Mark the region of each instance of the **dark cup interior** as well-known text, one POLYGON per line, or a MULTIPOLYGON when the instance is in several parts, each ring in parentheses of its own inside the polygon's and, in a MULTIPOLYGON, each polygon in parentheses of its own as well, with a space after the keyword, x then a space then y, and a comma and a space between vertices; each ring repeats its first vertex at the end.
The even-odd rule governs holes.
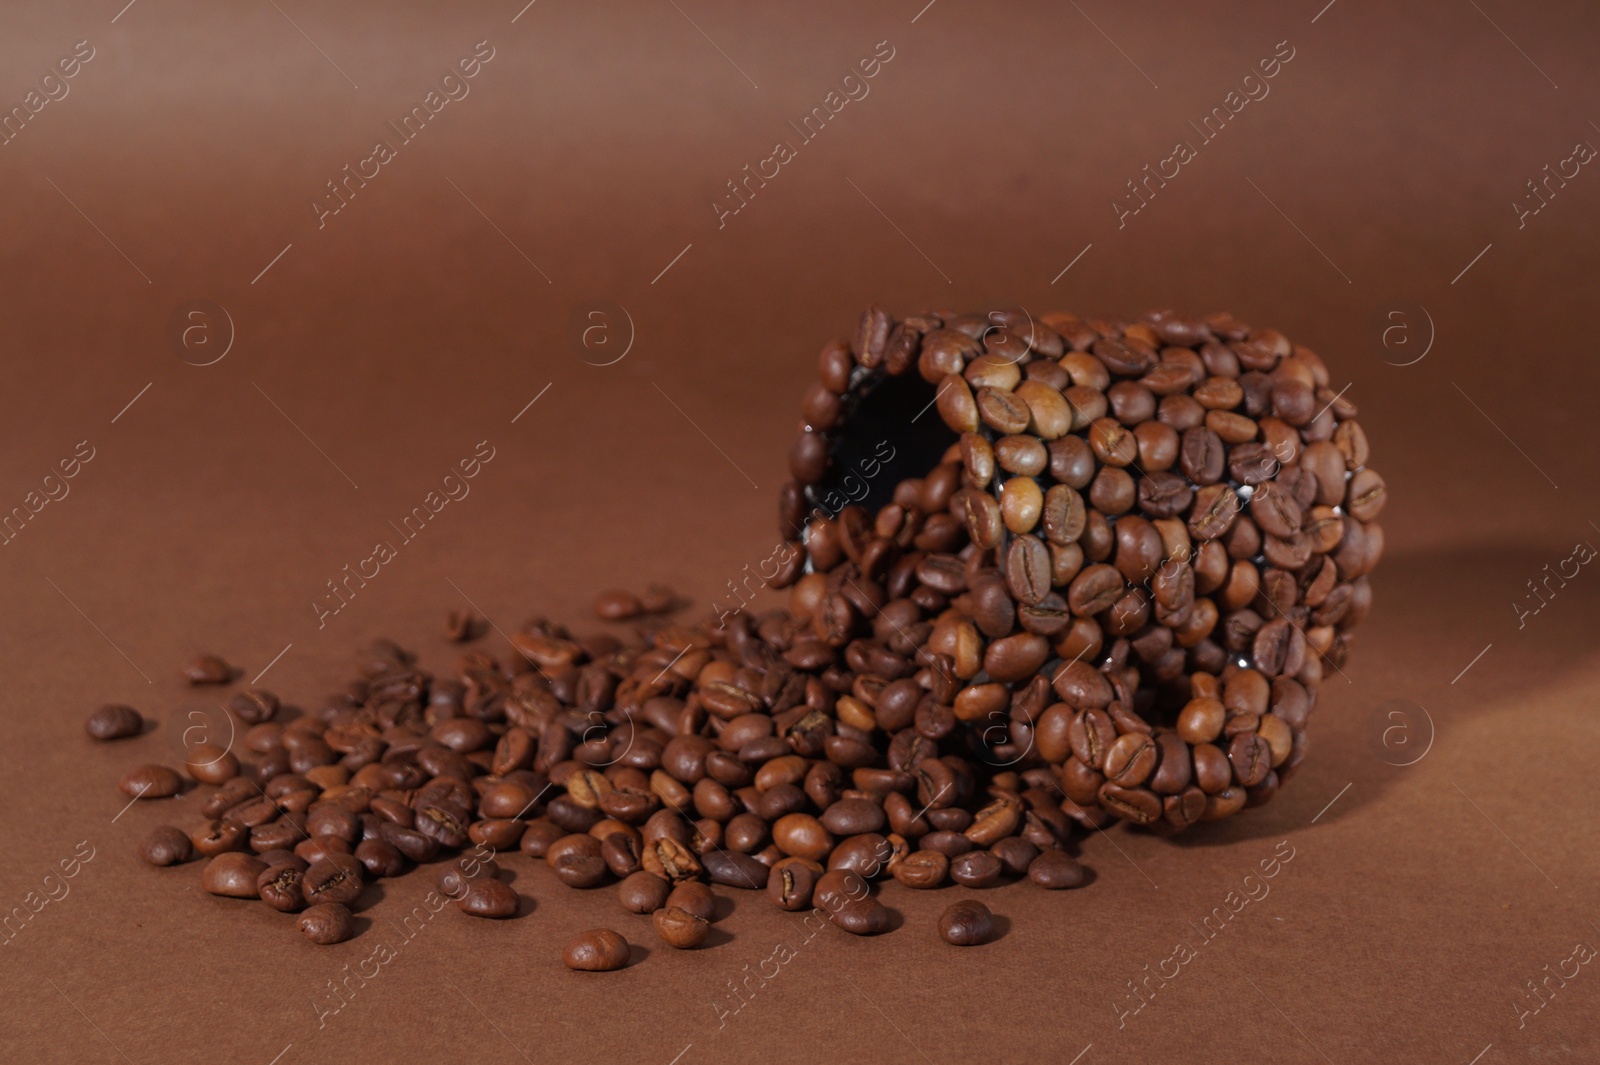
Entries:
POLYGON ((895 486, 906 478, 926 476, 937 466, 945 450, 958 439, 933 407, 937 389, 912 368, 897 376, 885 376, 849 395, 839 426, 832 432, 829 473, 809 490, 809 504, 831 518, 851 502, 861 505, 871 514, 892 501, 895 486))

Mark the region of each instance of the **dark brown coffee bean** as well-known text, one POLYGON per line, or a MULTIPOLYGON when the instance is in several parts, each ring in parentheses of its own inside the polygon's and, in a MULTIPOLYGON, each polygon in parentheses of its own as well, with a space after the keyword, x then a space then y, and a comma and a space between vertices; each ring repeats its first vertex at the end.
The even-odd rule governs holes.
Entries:
MULTIPOLYGON (((241 820, 225 818, 207 822, 191 831, 189 837, 193 850, 201 856, 210 857, 230 851, 243 851, 256 841, 256 831, 241 820)), ((286 838, 279 841, 283 846, 292 847, 306 836, 292 821, 286 819, 283 823, 289 827, 286 838)), ((263 846, 250 849, 263 850, 276 848, 263 846)), ((277 818, 277 810, 273 806, 271 816, 277 818)))
POLYGON ((1124 787, 1135 787, 1145 782, 1155 770, 1158 757, 1158 748, 1150 735, 1138 732, 1120 735, 1106 752, 1103 769, 1107 778, 1124 787))
POLYGON ((1370 468, 1362 468, 1354 473, 1348 484, 1348 492, 1345 502, 1347 512, 1358 521, 1369 523, 1377 518, 1386 501, 1386 485, 1382 477, 1370 468))
POLYGON ((869 897, 847 901, 837 909, 829 912, 830 919, 836 926, 853 935, 876 935, 888 931, 890 926, 890 915, 888 909, 875 899, 869 897))
POLYGON ((192 659, 184 668, 184 676, 191 685, 226 684, 231 682, 235 675, 235 670, 224 660, 218 656, 210 654, 201 654, 192 659))
POLYGON ((1245 732, 1234 736, 1229 748, 1228 758, 1233 768, 1233 774, 1238 783, 1247 788, 1261 783, 1271 770, 1271 748, 1260 735, 1253 732, 1245 732))
POLYGON ((1034 883, 1048 890, 1072 889, 1082 885, 1087 877, 1085 867, 1060 850, 1044 850, 1029 866, 1028 877, 1034 883))
POLYGON ((520 907, 520 901, 515 891, 505 881, 481 876, 465 880, 462 885, 464 890, 456 900, 457 908, 470 916, 496 919, 515 917, 520 907))
POLYGON ((373 878, 386 878, 398 876, 404 871, 406 860, 397 848, 382 839, 367 839, 358 844, 353 853, 373 878))
POLYGON ((757 891, 766 885, 770 870, 761 862, 749 855, 725 850, 713 850, 704 854, 700 860, 705 872, 714 884, 757 891))
POLYGON ((993 680, 1004 683, 1023 681, 1034 676, 1050 657, 1050 645, 1044 637, 1033 633, 1024 632, 1002 638, 991 643, 985 653, 983 660, 984 669, 993 680))
POLYGON ((919 850, 890 865, 890 874, 898 881, 910 888, 923 889, 939 887, 945 882, 949 874, 950 858, 938 850, 919 850))
POLYGON ((1160 798, 1152 792, 1142 788, 1127 788, 1108 781, 1100 790, 1100 801, 1102 806, 1111 813, 1125 820, 1142 825, 1153 823, 1162 815, 1162 806, 1160 798))
POLYGON ((817 863, 802 858, 785 858, 774 864, 771 868, 767 882, 767 895, 780 910, 795 911, 811 907, 814 891, 822 873, 817 863))
POLYGON ((981 945, 991 939, 995 931, 993 915, 987 906, 974 900, 966 900, 952 904, 946 909, 938 920, 939 935, 949 944, 959 946, 981 945))
POLYGON ((1287 539, 1300 532, 1303 522, 1302 508, 1295 498, 1276 483, 1269 482, 1258 486, 1250 498, 1250 514, 1261 530, 1270 536, 1287 539))
POLYGON ((1290 658, 1292 646, 1297 634, 1286 617, 1277 617, 1261 626, 1257 631, 1252 642, 1252 650, 1255 668, 1270 678, 1283 674, 1290 658))
POLYGON ((618 886, 618 896, 624 908, 630 912, 642 914, 652 913, 664 906, 671 888, 667 880, 653 873, 641 870, 626 877, 618 886))
POLYGON ((297 912, 305 907, 306 903, 302 887, 303 875, 301 870, 291 864, 263 869, 257 880, 257 889, 259 897, 270 906, 278 911, 288 913, 297 912))
POLYGON ((777 820, 772 827, 773 842, 786 855, 808 858, 814 861, 823 861, 834 847, 834 838, 821 821, 809 814, 791 813, 777 820))
POLYGON ((1002 870, 1001 861, 989 851, 972 851, 953 858, 950 863, 950 877, 959 884, 971 888, 984 888, 993 886, 999 882, 1002 870))
POLYGON ((1185 476, 1192 482, 1198 485, 1213 484, 1220 480, 1225 468, 1226 452, 1221 440, 1215 432, 1205 426, 1197 426, 1184 431, 1181 438, 1179 465, 1185 476))
POLYGON ((570 969, 578 971, 613 971, 626 967, 632 950, 626 939, 618 933, 610 929, 598 928, 581 933, 570 941, 563 952, 563 962, 570 969))
POLYGON ((594 602, 594 611, 597 617, 610 621, 623 621, 637 616, 644 611, 638 598, 633 593, 619 589, 612 589, 599 593, 594 602))
POLYGON ((832 803, 823 813, 821 819, 822 825, 836 836, 846 837, 867 833, 881 832, 887 823, 883 806, 869 799, 849 798, 832 803))
POLYGON ((321 945, 337 944, 350 938, 354 930, 354 914, 345 906, 338 903, 320 903, 311 906, 302 913, 297 922, 300 930, 311 942, 321 945))
POLYGON ((1126 586, 1123 575, 1110 565, 1096 564, 1083 569, 1074 579, 1068 589, 1067 598, 1068 604, 1073 613, 1080 617, 1091 617, 1109 609, 1124 593, 1126 586))
POLYGON ((1012 594, 1020 603, 1037 604, 1050 592, 1051 578, 1051 562, 1049 552, 1041 541, 1030 535, 1020 535, 1013 538, 1006 554, 1006 582, 1012 594))
POLYGON ((692 949, 704 943, 709 934, 710 926, 706 920, 678 907, 667 907, 655 911, 652 920, 653 926, 663 942, 676 949, 692 949))
POLYGON ((201 883, 203 890, 214 895, 237 898, 255 898, 259 896, 257 881, 267 867, 254 855, 242 852, 227 852, 212 858, 202 872, 201 883))
POLYGON ((119 786, 124 793, 135 799, 153 799, 170 797, 178 794, 183 788, 183 778, 171 767, 155 764, 146 764, 131 770, 122 777, 119 786))
POLYGON ((276 716, 280 704, 277 696, 271 692, 259 689, 249 689, 233 695, 228 704, 230 710, 244 723, 254 725, 270 721, 276 716))
POLYGON ((101 707, 88 717, 85 723, 85 729, 89 736, 97 740, 106 741, 136 736, 143 730, 144 720, 136 709, 124 705, 107 705, 101 707))
POLYGON ((665 905, 671 907, 679 907, 708 921, 716 921, 716 897, 708 885, 698 881, 685 881, 674 887, 667 898, 665 905))
POLYGON ((325 902, 348 904, 355 901, 361 895, 364 884, 364 866, 352 856, 335 854, 329 854, 310 865, 304 876, 303 889, 307 902, 313 904, 325 902))
POLYGON ((162 825, 152 830, 140 846, 139 855, 148 863, 158 866, 170 866, 187 861, 194 851, 188 835, 174 826, 162 825))

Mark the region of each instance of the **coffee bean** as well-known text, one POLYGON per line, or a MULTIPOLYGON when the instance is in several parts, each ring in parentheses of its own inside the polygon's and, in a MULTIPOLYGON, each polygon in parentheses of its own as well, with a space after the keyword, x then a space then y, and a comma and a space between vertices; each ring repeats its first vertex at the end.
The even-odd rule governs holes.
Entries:
POLYGON ((830 920, 841 929, 853 935, 876 935, 890 930, 890 912, 877 900, 869 897, 847 901, 840 908, 829 913, 830 920))
POLYGON ((303 888, 307 902, 314 904, 324 902, 347 904, 353 902, 361 895, 364 884, 364 867, 359 861, 348 855, 328 854, 323 858, 312 862, 305 874, 303 888))
POLYGON ((1032 882, 1048 890, 1070 889, 1080 886, 1085 882, 1087 874, 1083 866, 1066 854, 1058 850, 1045 850, 1040 853, 1029 866, 1027 875, 1032 882))
POLYGON ((259 689, 250 689, 235 694, 229 701, 228 708, 246 724, 255 725, 272 720, 277 713, 280 705, 277 696, 271 692, 259 689))
POLYGON ((1104 564, 1095 564, 1085 568, 1072 579, 1067 594, 1067 603, 1072 612, 1081 617, 1090 617, 1111 608, 1124 593, 1126 586, 1120 573, 1112 567, 1104 564))
POLYGON ((692 949, 704 943, 709 934, 710 925, 706 920, 678 907, 667 907, 655 911, 651 921, 657 933, 667 945, 677 949, 692 949))
POLYGON ((504 881, 487 877, 476 877, 464 881, 464 893, 455 901, 458 909, 471 916, 498 919, 514 917, 518 912, 521 903, 515 891, 504 881))
POLYGON ((218 656, 210 654, 201 654, 192 659, 184 668, 184 676, 191 685, 199 685, 228 684, 234 679, 236 672, 227 662, 218 656))
POLYGON ((610 929, 596 928, 581 933, 570 941, 563 952, 563 962, 570 969, 578 971, 614 971, 625 967, 629 960, 631 949, 626 939, 618 933, 610 929))
POLYGON ((972 851, 953 858, 950 863, 950 877, 959 884, 971 888, 984 888, 993 886, 999 882, 1002 870, 1001 864, 998 858, 988 851, 972 851))
POLYGON ((343 904, 326 902, 312 905, 301 914, 298 920, 298 928, 311 942, 321 945, 331 945, 345 941, 353 934, 355 918, 352 912, 343 904))
POLYGON ((1140 825, 1150 824, 1161 816, 1162 806, 1160 798, 1152 792, 1142 788, 1129 788, 1108 781, 1100 790, 1100 802, 1107 810, 1117 816, 1140 825))
POLYGON ((712 850, 702 856, 701 863, 706 873, 713 883, 750 890, 758 890, 768 882, 769 868, 750 855, 722 850, 712 850))
POLYGON ((369 875, 375 878, 386 878, 398 876, 404 871, 406 862, 404 857, 396 847, 381 839, 367 839, 358 844, 352 854, 362 863, 369 875))
POLYGON ((949 876, 950 860, 945 854, 935 850, 919 850, 890 865, 891 875, 898 881, 908 887, 919 889, 940 887, 949 876))
POLYGON ((716 918, 716 897, 708 886, 698 881, 684 881, 673 888, 666 900, 665 906, 681 908, 708 921, 714 922, 716 918))
POLYGON ((183 788, 183 779, 176 771, 164 765, 146 764, 131 770, 122 777, 119 786, 124 793, 135 799, 151 799, 171 797, 178 794, 183 788))
POLYGON ((303 892, 303 871, 291 864, 265 868, 258 877, 256 885, 258 896, 271 907, 281 912, 297 912, 305 907, 306 901, 303 892))
POLYGON ((819 861, 826 859, 834 846, 834 839, 822 822, 809 814, 793 813, 780 818, 772 825, 772 840, 784 854, 819 861))
POLYGON ((214 744, 203 743, 189 750, 184 766, 191 777, 202 783, 219 785, 238 776, 240 767, 239 759, 229 751, 214 744))
POLYGON ((190 837, 175 826, 163 825, 152 830, 140 846, 139 855, 148 863, 158 866, 170 866, 187 861, 193 853, 190 837))
POLYGON ((974 900, 964 900, 948 907, 938 919, 938 930, 944 941, 952 945, 961 946, 981 945, 991 939, 995 931, 993 915, 986 905, 974 900))
POLYGON ((1158 757, 1158 749, 1151 736, 1143 733, 1134 732, 1119 736, 1107 751, 1104 760, 1103 770, 1107 778, 1124 787, 1135 787, 1145 782, 1154 771, 1158 757))
POLYGON ((824 812, 821 818, 822 826, 836 836, 849 836, 883 831, 886 821, 883 805, 868 799, 850 798, 840 800, 830 805, 824 812))
POLYGON ((1006 581, 1013 596, 1021 603, 1038 604, 1050 592, 1051 568, 1050 556, 1043 543, 1031 535, 1020 535, 1013 538, 1006 554, 1006 581))
POLYGON ((214 895, 237 898, 259 898, 257 883, 260 876, 268 867, 252 854, 234 851, 220 854, 210 860, 202 872, 201 883, 203 890, 214 895))
POLYGON ((1239 784, 1248 787, 1261 783, 1271 770, 1271 748, 1261 736, 1252 731, 1235 735, 1229 747, 1228 758, 1233 768, 1234 777, 1239 784))
POLYGON ((816 884, 823 875, 819 864, 803 858, 785 858, 774 864, 770 871, 767 886, 767 895, 780 910, 795 911, 811 907, 816 884))
POLYGON ((114 740, 138 735, 143 730, 144 720, 138 711, 129 706, 112 704, 101 707, 88 717, 84 728, 91 738, 102 741, 114 740))

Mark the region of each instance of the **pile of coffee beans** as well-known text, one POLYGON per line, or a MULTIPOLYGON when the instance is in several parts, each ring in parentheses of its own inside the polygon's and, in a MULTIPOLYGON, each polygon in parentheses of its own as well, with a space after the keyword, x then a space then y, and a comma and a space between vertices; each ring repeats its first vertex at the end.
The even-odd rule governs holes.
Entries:
MULTIPOLYGON (((1366 442, 1318 356, 1269 330, 1252 330, 1223 315, 1191 320, 1162 312, 1133 323, 1062 316, 922 314, 898 323, 870 308, 854 340, 825 347, 780 507, 788 554, 765 582, 788 589, 786 604, 758 613, 725 610, 698 624, 673 620, 684 604, 669 588, 601 593, 595 613, 630 633, 579 634, 544 617, 522 625, 499 655, 472 646, 439 675, 394 641, 379 640, 359 656, 354 679, 307 711, 258 688, 236 692, 227 706, 243 727, 234 750, 201 745, 175 767, 139 765, 121 781, 128 796, 149 800, 203 785, 202 824, 155 829, 139 853, 157 867, 203 858, 202 887, 293 914, 313 943, 341 942, 370 882, 444 862, 437 886, 467 916, 508 919, 524 909, 496 860, 520 850, 573 889, 612 885, 625 912, 649 915, 660 942, 680 950, 702 946, 719 914, 711 887, 764 891, 778 909, 819 911, 848 933, 880 934, 894 923, 870 885, 888 876, 913 889, 1029 881, 1045 889, 1078 888, 1089 875, 1071 853, 1076 835, 1123 820, 1169 832, 1267 800, 1305 756, 1305 726, 1326 664, 1337 669, 1371 598, 1366 576, 1381 552, 1382 481, 1366 467, 1366 442), (905 423, 886 416, 885 395, 902 405, 905 423)), ((627 939, 596 928, 566 947, 569 968, 605 971, 628 964, 627 939)), ((988 908, 961 903, 941 917, 938 934, 954 945, 982 944, 995 934, 988 908)), ((99 740, 131 736, 144 727, 136 710, 106 707, 85 726, 99 740)), ((235 671, 211 656, 185 672, 195 682, 230 683, 235 671)), ((470 644, 484 627, 461 611, 446 620, 447 638, 470 644)))

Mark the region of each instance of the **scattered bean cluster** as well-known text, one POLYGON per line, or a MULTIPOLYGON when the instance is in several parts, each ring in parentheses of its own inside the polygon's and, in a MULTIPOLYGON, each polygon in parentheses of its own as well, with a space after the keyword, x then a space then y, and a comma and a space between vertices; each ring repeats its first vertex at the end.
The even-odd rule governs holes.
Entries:
MULTIPOLYGON (((512 918, 522 907, 495 858, 520 850, 574 889, 614 883, 623 909, 648 915, 660 941, 684 950, 705 944, 718 913, 709 885, 763 891, 780 910, 818 910, 848 933, 883 933, 894 923, 870 886, 886 876, 915 889, 1028 880, 1048 890, 1080 886, 1088 873, 1069 853, 1076 834, 1121 820, 1170 832, 1268 800, 1305 756, 1305 728, 1325 667, 1338 668, 1371 596, 1366 576, 1382 552, 1383 481, 1367 467, 1367 442, 1315 353, 1222 315, 1192 320, 1161 312, 1132 323, 1055 314, 920 315, 898 322, 872 307, 854 339, 825 346, 779 507, 790 559, 769 582, 788 589, 786 606, 686 625, 670 618, 684 604, 667 588, 601 593, 595 612, 631 633, 579 635, 549 618, 528 621, 499 656, 470 647, 440 676, 395 642, 380 639, 359 657, 358 676, 307 713, 258 688, 235 692, 228 708, 245 727, 239 750, 190 749, 183 769, 144 764, 122 778, 127 795, 151 800, 204 784, 201 825, 156 828, 141 849, 154 866, 204 857, 203 888, 293 914, 314 943, 348 938, 367 883, 444 861, 437 886, 471 917, 512 918), (895 439, 896 425, 861 425, 857 413, 884 382, 916 373, 950 436, 919 474, 895 481, 876 505, 827 506, 829 469, 858 432, 895 439)), ((571 969, 610 970, 628 964, 626 938, 598 928, 576 938, 562 955, 571 969)), ((993 916, 979 903, 958 903, 938 922, 948 943, 979 944, 993 936, 993 916)), ((143 718, 129 707, 105 707, 85 727, 98 740, 138 735, 143 718)), ((193 683, 231 683, 235 671, 209 656, 186 670, 193 683)), ((483 627, 456 611, 445 635, 467 644, 483 627)))

